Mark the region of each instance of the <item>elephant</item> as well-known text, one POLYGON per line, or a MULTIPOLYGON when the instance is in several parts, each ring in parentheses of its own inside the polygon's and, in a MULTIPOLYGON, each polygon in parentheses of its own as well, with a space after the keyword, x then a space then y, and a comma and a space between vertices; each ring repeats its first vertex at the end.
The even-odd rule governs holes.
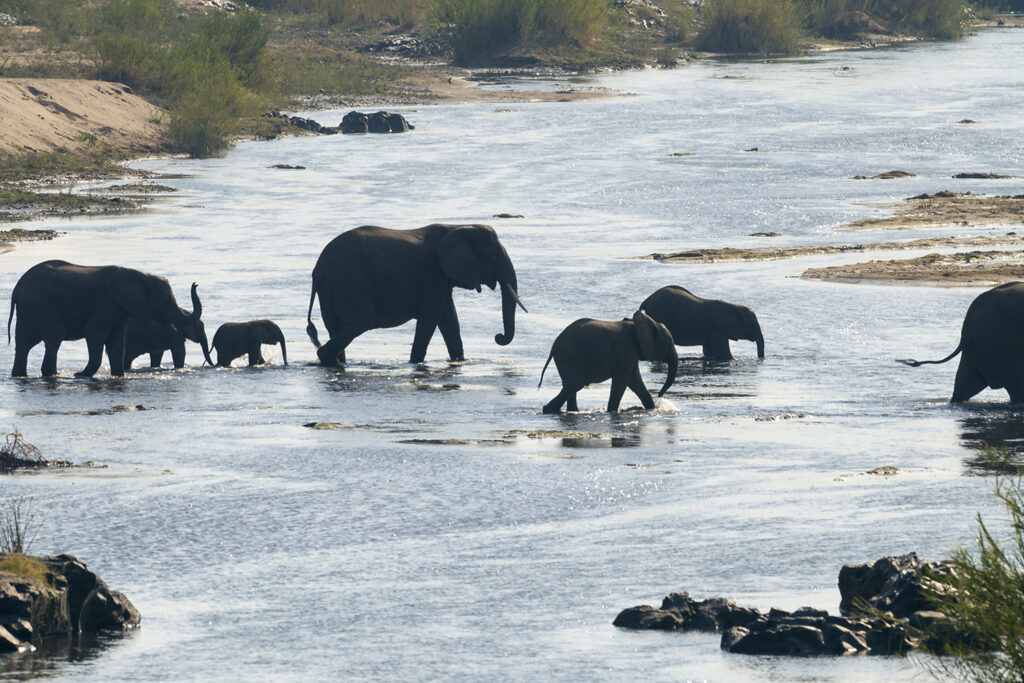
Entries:
POLYGON ((180 326, 172 323, 160 323, 150 320, 130 317, 125 325, 124 368, 130 370, 134 360, 140 355, 149 354, 151 368, 160 368, 164 351, 171 350, 174 369, 184 368, 185 340, 197 343, 201 346, 205 361, 213 365, 209 355, 209 345, 202 320, 180 326))
POLYGON ((248 353, 248 363, 249 367, 266 363, 261 353, 261 344, 280 344, 284 365, 287 365, 286 341, 281 330, 274 322, 267 319, 261 319, 244 322, 231 322, 222 324, 215 332, 212 343, 217 352, 217 364, 222 367, 229 367, 233 360, 248 353))
POLYGON ((1024 281, 1004 283, 977 296, 968 308, 962 325, 959 345, 951 354, 941 360, 921 361, 900 358, 899 362, 915 367, 926 364, 942 364, 962 353, 955 379, 953 392, 950 402, 957 403, 967 401, 987 387, 995 389, 1006 388, 1012 403, 1024 403, 1024 281))
POLYGON ((728 361, 733 359, 729 344, 730 340, 747 340, 756 342, 757 357, 764 359, 764 340, 757 317, 750 308, 718 300, 704 299, 696 296, 681 286, 671 285, 659 289, 642 302, 640 309, 668 328, 677 346, 702 346, 705 359, 715 361, 728 361))
POLYGON ((546 368, 553 358, 562 381, 562 388, 558 395, 543 407, 544 414, 558 413, 564 403, 568 403, 567 410, 578 411, 576 393, 587 385, 611 378, 612 382, 607 411, 616 413, 627 385, 635 394, 646 409, 654 409, 654 402, 641 377, 639 366, 639 360, 663 361, 669 364, 668 376, 658 395, 662 396, 674 383, 678 367, 678 358, 671 333, 667 327, 638 310, 631 318, 620 321, 607 321, 585 318, 574 321, 556 337, 541 375, 540 388, 546 368))
POLYGON ((112 376, 123 376, 125 329, 128 318, 133 316, 163 324, 172 323, 184 328, 195 326, 201 319, 202 307, 195 282, 191 286, 192 313, 179 307, 167 279, 136 270, 117 266, 81 266, 58 260, 51 260, 37 264, 24 273, 13 289, 7 331, 10 344, 10 326, 16 310, 18 319, 15 334, 15 356, 12 377, 27 376, 27 359, 30 350, 41 341, 45 343, 42 376, 57 375, 56 356, 62 341, 86 338, 89 358, 85 368, 75 374, 79 377, 92 377, 99 368, 105 346, 112 376))
POLYGON ((509 345, 515 334, 515 306, 527 311, 518 297, 516 273, 511 260, 492 227, 485 225, 432 224, 418 229, 397 230, 374 226, 363 226, 341 233, 323 248, 312 273, 312 288, 307 316, 307 332, 323 365, 332 366, 345 362, 345 349, 354 338, 371 329, 395 327, 415 318, 417 322, 409 362, 422 363, 435 328, 439 329, 452 361, 465 360, 458 318, 452 296, 454 286, 481 291, 481 286, 501 287, 504 331, 493 338, 498 345, 509 345), (321 346, 311 317, 313 304, 318 295, 324 325, 331 337, 321 346))

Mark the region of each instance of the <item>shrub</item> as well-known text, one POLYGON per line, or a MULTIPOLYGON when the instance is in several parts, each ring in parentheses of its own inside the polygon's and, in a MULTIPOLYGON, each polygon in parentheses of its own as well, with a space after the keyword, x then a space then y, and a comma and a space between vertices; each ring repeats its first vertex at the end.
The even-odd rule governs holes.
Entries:
POLYGON ((700 14, 700 27, 696 45, 699 49, 711 52, 742 54, 791 54, 798 49, 801 23, 796 5, 790 0, 707 0, 702 6, 700 14))
POLYGON ((35 517, 31 508, 32 498, 16 497, 8 500, 5 506, 0 509, 0 552, 25 554, 36 536, 35 517))
POLYGON ((665 36, 667 41, 675 43, 686 43, 693 37, 696 20, 696 8, 684 0, 677 3, 666 3, 663 8, 666 13, 664 21, 665 36))
POLYGON ((530 49, 560 46, 566 44, 582 46, 599 36, 604 28, 608 12, 607 4, 601 0, 443 0, 439 10, 440 21, 451 25, 449 41, 457 62, 465 64, 478 63, 515 49, 530 49))
MULTIPOLYGON (((1011 536, 1002 546, 979 515, 977 545, 973 553, 960 548, 953 555, 954 573, 943 581, 945 590, 937 590, 933 598, 950 623, 935 626, 928 635, 943 644, 943 651, 954 656, 927 662, 929 666, 958 680, 995 681, 1019 680, 1024 667, 1024 482, 1018 474, 1011 477, 1001 473, 997 479, 995 493, 1009 513, 1011 536)), ((993 467, 996 471, 1014 471, 1015 465, 1005 453, 988 456, 996 461, 993 467)))
POLYGON ((156 47, 144 40, 129 34, 106 34, 97 38, 93 43, 97 54, 97 75, 100 79, 123 83, 135 88, 152 87, 157 56, 156 47))
POLYGON ((232 66, 225 59, 207 63, 194 58, 182 60, 176 67, 174 92, 175 96, 169 109, 170 116, 169 135, 177 148, 194 157, 204 157, 217 154, 225 149, 238 118, 254 113, 252 98, 235 76, 232 66))

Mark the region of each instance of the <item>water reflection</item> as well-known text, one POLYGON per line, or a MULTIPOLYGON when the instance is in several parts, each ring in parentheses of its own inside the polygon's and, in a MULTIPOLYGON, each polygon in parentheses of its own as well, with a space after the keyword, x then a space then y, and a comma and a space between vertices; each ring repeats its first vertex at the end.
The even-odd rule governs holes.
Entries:
POLYGON ((1024 472, 1024 409, 1018 406, 1002 405, 978 405, 964 406, 971 412, 969 416, 960 419, 961 441, 964 446, 973 450, 973 454, 964 460, 969 471, 981 474, 996 472, 1024 472))
POLYGON ((61 637, 57 636, 48 638, 32 652, 6 654, 0 661, 0 676, 8 680, 31 680, 41 678, 49 678, 62 673, 71 665, 84 663, 96 659, 126 639, 134 636, 135 630, 123 633, 109 634, 80 634, 76 636, 61 637))

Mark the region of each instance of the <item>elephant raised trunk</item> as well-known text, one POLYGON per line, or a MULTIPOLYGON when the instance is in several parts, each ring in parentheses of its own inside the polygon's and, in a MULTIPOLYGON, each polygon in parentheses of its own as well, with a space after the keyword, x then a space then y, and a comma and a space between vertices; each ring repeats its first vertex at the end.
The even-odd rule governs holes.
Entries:
POLYGON ((517 291, 517 280, 514 268, 506 252, 502 248, 502 261, 499 265, 497 280, 501 287, 502 297, 502 312, 504 332, 496 335, 494 339, 498 345, 508 345, 513 340, 515 333, 515 310, 517 305, 527 313, 527 310, 520 300, 517 291))
POLYGON ((197 290, 197 284, 193 283, 191 289, 191 297, 193 308, 191 313, 183 309, 179 309, 182 319, 176 323, 188 339, 200 344, 206 362, 213 368, 215 364, 210 356, 208 340, 201 320, 202 306, 197 290))

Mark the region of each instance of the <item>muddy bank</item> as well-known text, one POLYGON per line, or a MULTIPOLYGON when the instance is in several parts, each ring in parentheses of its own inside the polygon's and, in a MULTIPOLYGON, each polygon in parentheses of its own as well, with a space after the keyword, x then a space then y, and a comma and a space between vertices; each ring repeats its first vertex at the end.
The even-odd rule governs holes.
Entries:
POLYGON ((966 193, 962 194, 944 191, 934 194, 926 194, 908 198, 905 204, 896 205, 891 216, 863 219, 840 226, 841 230, 902 230, 950 225, 1015 225, 1024 224, 1024 194, 1008 196, 985 196, 966 193))
POLYGON ((847 282, 868 282, 898 284, 947 286, 968 286, 987 287, 1015 280, 1024 280, 1024 250, 974 251, 949 254, 930 254, 916 258, 900 260, 878 260, 855 264, 808 269, 802 274, 803 278, 847 282))
POLYGON ((804 256, 837 254, 878 250, 906 250, 936 248, 956 248, 1024 245, 1024 236, 1011 232, 999 236, 949 237, 924 238, 906 241, 862 243, 856 244, 788 246, 775 247, 699 249, 676 252, 666 254, 654 253, 641 258, 670 263, 710 263, 740 261, 760 261, 786 259, 804 256))

